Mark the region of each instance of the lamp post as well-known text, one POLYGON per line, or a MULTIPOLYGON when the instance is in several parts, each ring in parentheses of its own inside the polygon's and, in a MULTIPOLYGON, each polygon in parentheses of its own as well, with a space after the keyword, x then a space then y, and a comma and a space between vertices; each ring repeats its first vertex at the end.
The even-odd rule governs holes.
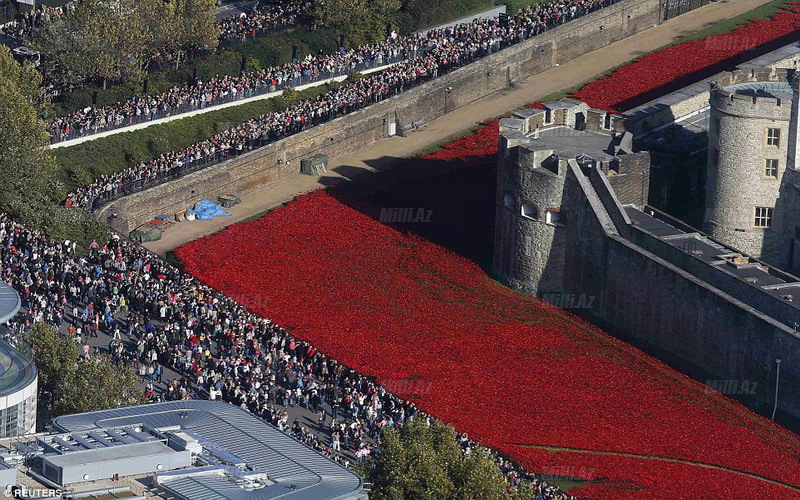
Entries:
POLYGON ((777 408, 778 400, 779 381, 780 377, 780 367, 781 359, 776 357, 776 363, 777 367, 776 374, 776 381, 774 401, 774 406, 772 414, 771 420, 774 421, 777 408))

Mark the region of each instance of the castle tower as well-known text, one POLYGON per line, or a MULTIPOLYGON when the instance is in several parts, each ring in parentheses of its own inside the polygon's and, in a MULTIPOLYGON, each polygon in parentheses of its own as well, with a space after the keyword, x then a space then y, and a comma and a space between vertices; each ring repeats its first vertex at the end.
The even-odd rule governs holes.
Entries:
POLYGON ((783 177, 789 162, 794 166, 797 152, 797 124, 792 134, 790 124, 793 109, 798 105, 789 82, 790 71, 784 69, 766 68, 762 70, 738 70, 730 73, 726 79, 727 85, 711 84, 709 139, 706 188, 705 230, 714 238, 742 252, 768 261, 779 267, 788 268, 789 254, 782 224, 784 207, 779 201, 783 177), (793 156, 789 161, 790 148, 793 156))
POLYGON ((494 259, 494 274, 504 283, 521 292, 540 296, 552 294, 570 293, 565 284, 583 279, 574 277, 580 270, 565 268, 566 256, 574 247, 575 229, 581 216, 579 205, 575 200, 575 179, 569 175, 571 162, 588 171, 597 166, 604 173, 624 204, 643 205, 648 201, 650 158, 647 152, 633 153, 628 134, 625 134, 621 117, 601 110, 591 109, 585 103, 571 99, 544 103, 544 109, 521 109, 501 121, 498 153, 494 259))

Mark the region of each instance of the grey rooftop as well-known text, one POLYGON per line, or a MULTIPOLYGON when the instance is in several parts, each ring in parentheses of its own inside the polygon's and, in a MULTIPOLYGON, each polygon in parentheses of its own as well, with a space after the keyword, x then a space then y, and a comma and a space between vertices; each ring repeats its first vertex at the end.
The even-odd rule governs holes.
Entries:
POLYGON ((0 324, 5 323, 14 317, 18 312, 21 306, 21 299, 15 290, 4 283, 0 283, 0 324))
POLYGON ((692 254, 710 266, 714 267, 739 280, 757 288, 796 309, 800 309, 800 283, 781 273, 780 277, 770 273, 766 266, 716 242, 704 235, 694 232, 687 232, 633 207, 625 207, 625 211, 636 228, 641 229, 688 254, 692 254), (735 262, 736 256, 744 257, 740 263, 735 262), (793 295, 797 297, 796 301, 791 299, 793 295))
POLYGON ((724 87, 724 90, 741 95, 756 97, 760 97, 775 98, 788 101, 792 100, 793 94, 791 87, 788 82, 745 82, 743 83, 735 84, 724 87))
POLYGON ((141 425, 157 430, 188 431, 188 435, 199 436, 203 448, 218 448, 244 460, 252 471, 237 471, 224 467, 202 467, 155 474, 158 484, 169 496, 191 500, 265 500, 279 498, 290 500, 334 499, 338 500, 367 499, 362 478, 245 410, 226 403, 201 400, 168 402, 57 417, 54 421, 55 426, 65 432, 74 433, 102 429, 141 425), (242 476, 262 474, 269 478, 269 485, 256 489, 241 488, 235 481, 225 478, 222 473, 231 471, 242 476))
POLYGON ((614 154, 609 152, 609 146, 618 142, 610 135, 585 130, 580 131, 564 126, 539 130, 539 138, 535 140, 531 134, 527 135, 529 147, 537 149, 551 149, 560 156, 572 158, 582 155, 587 155, 598 161, 609 161, 614 158, 614 154))

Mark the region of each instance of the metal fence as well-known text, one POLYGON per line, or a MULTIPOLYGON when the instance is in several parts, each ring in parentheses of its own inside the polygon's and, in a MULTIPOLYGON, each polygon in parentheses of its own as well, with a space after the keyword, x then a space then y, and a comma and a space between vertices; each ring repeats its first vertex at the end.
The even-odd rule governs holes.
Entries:
POLYGON ((380 58, 350 65, 337 71, 323 71, 312 74, 302 74, 297 77, 287 79, 274 85, 258 85, 244 89, 240 92, 225 91, 212 101, 194 104, 188 103, 180 106, 170 107, 163 106, 153 110, 149 113, 136 116, 120 117, 115 121, 104 125, 91 124, 82 127, 78 124, 67 134, 60 130, 53 131, 51 135, 51 144, 62 142, 107 131, 130 126, 159 119, 217 106, 228 103, 317 82, 323 82, 334 78, 393 64, 422 55, 423 50, 415 50, 407 54, 401 54, 395 57, 380 58))
POLYGON ((708 4, 716 0, 666 0, 664 4, 663 19, 668 20, 708 4))

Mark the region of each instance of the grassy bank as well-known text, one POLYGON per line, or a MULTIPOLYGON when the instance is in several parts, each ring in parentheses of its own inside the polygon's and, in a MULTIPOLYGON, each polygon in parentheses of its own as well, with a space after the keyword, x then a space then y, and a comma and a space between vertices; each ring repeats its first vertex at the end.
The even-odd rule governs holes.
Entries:
POLYGON ((96 178, 105 174, 111 174, 144 161, 148 161, 166 153, 180 150, 207 139, 225 130, 267 113, 280 111, 291 105, 304 100, 313 98, 328 91, 333 86, 325 84, 298 92, 294 90, 288 98, 286 93, 279 97, 257 101, 145 128, 140 130, 121 133, 83 143, 71 147, 54 149, 56 159, 61 168, 58 175, 69 192, 90 183, 96 178))

